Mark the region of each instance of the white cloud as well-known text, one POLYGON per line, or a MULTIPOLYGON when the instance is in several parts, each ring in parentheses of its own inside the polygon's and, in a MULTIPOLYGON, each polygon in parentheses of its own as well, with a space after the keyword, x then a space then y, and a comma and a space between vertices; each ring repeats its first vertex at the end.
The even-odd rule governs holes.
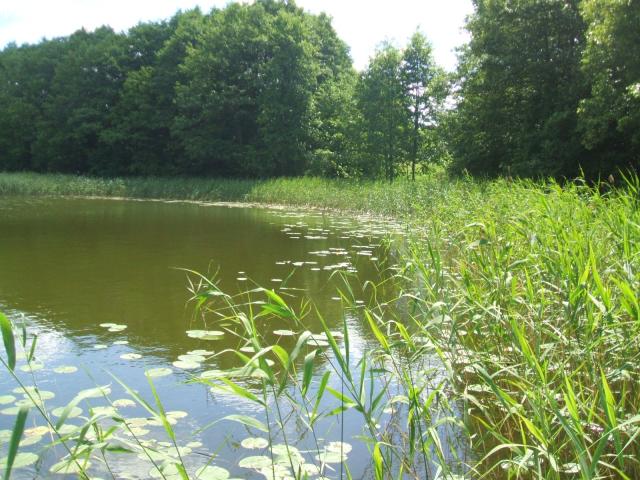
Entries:
POLYGON ((357 68, 363 68, 379 44, 386 39, 403 46, 418 27, 426 35, 433 45, 437 62, 449 69, 454 69, 456 58, 453 49, 467 41, 468 36, 463 30, 465 17, 472 12, 471 0, 396 0, 392 2, 387 0, 298 0, 298 4, 311 11, 316 12, 324 11, 333 17, 333 25, 339 35, 350 45, 353 59, 357 68))
MULTIPOLYGON (((338 35, 348 43, 357 68, 364 67, 377 46, 382 40, 390 40, 402 46, 417 28, 424 32, 433 44, 436 60, 448 69, 453 69, 455 62, 454 48, 467 40, 467 35, 463 31, 464 17, 472 12, 471 0, 344 0, 297 0, 298 5, 315 13, 324 11, 333 17, 333 23, 338 35)), ((67 35, 82 27, 91 30, 103 25, 109 25, 117 31, 125 30, 139 22, 169 18, 179 9, 187 9, 199 6, 204 11, 208 11, 214 6, 222 6, 229 2, 223 0, 5 0, 0 15, 0 47, 12 41, 19 43, 36 42, 44 37, 49 38, 67 35)))

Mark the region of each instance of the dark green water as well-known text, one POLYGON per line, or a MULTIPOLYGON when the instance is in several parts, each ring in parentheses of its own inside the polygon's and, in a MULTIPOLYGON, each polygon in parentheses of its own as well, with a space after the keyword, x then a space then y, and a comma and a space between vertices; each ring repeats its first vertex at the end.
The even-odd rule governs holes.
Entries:
MULTIPOLYGON (((213 451, 219 455, 214 462, 241 478, 264 478, 252 470, 238 467, 239 460, 248 455, 262 455, 264 450, 246 450, 238 445, 241 440, 257 433, 229 420, 194 435, 202 426, 230 414, 260 414, 253 405, 228 395, 212 394, 205 385, 184 383, 192 376, 209 369, 231 368, 238 363, 233 356, 225 355, 204 361, 198 369, 184 370, 172 366, 179 356, 196 349, 219 351, 238 347, 238 340, 229 334, 213 342, 187 337, 186 330, 203 326, 193 322, 193 309, 188 300, 186 268, 216 274, 218 285, 230 294, 251 288, 255 283, 275 289, 296 306, 302 297, 310 299, 332 326, 340 325, 345 314, 349 323, 354 363, 368 342, 357 311, 345 312, 335 293, 340 281, 331 275, 337 270, 357 272, 358 280, 353 283, 356 300, 366 300, 358 285, 378 277, 373 259, 381 253, 378 246, 383 235, 397 225, 330 216, 254 208, 236 208, 179 203, 73 199, 0 199, 0 308, 16 322, 25 322, 30 333, 38 333, 37 358, 44 367, 33 374, 40 389, 55 392, 55 397, 46 401, 48 410, 64 405, 81 389, 111 384, 111 401, 128 396, 109 374, 116 376, 152 401, 144 371, 151 368, 168 367, 173 373, 155 380, 165 408, 189 413, 175 424, 181 444, 193 442, 186 464, 201 465, 213 451), (126 325, 121 332, 109 332, 101 323, 126 325), (80 370, 70 374, 55 373, 56 367, 73 366, 80 370), (132 352, 142 358, 122 359, 132 352)), ((346 415, 343 425, 325 424, 326 441, 342 438, 354 445, 348 462, 355 479, 370 477, 367 447, 351 439, 361 432, 361 423, 346 415)), ((36 464, 17 471, 16 478, 50 478, 49 468, 61 449, 45 450, 46 438, 27 448, 41 456, 36 464)), ((117 460, 116 478, 150 478, 150 463, 133 455, 121 455, 117 460)), ((13 423, 12 402, 0 405, 0 431, 4 430, 0 458, 6 455, 6 436, 13 423)), ((296 340, 271 334, 272 330, 291 326, 277 323, 262 326, 266 337, 290 350, 296 340)), ((6 372, 0 373, 0 395, 10 395, 19 400, 23 395, 10 392, 16 385, 6 372)), ((292 422, 285 427, 302 450, 308 442, 299 426, 292 422)), ((150 426, 145 438, 168 441, 161 428, 150 426)), ((147 416, 140 407, 127 407, 121 411, 127 417, 147 416)), ((33 408, 28 420, 28 429, 44 424, 33 408)), ((316 317, 308 316, 306 328, 313 332, 321 331, 316 317)), ((98 477, 109 478, 99 461, 92 462, 98 477)), ((108 405, 103 398, 93 399, 94 406, 108 405)), ((325 369, 321 364, 313 375, 321 376, 325 369)), ((19 372, 31 384, 31 374, 19 372)), ((328 477, 337 479, 337 472, 327 472, 328 477)))

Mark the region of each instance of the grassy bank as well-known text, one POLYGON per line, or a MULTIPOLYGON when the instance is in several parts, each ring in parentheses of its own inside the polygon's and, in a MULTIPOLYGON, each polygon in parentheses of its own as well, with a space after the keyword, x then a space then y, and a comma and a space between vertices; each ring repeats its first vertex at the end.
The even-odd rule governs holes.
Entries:
MULTIPOLYGON (((393 215, 402 215, 414 211, 416 205, 432 201, 435 186, 442 184, 441 178, 436 175, 413 182, 399 180, 391 184, 385 181, 352 181, 315 178, 285 178, 265 180, 213 179, 191 178, 118 178, 110 179, 53 174, 15 173, 0 173, 0 195, 117 197, 141 199, 163 199, 220 202, 254 202, 258 203, 313 207, 393 215)), ((444 194, 438 186, 438 195, 444 194)))
MULTIPOLYGON (((225 182, 178 180, 94 180, 60 176, 0 175, 0 190, 3 194, 82 195, 179 198, 210 201, 237 200, 334 208, 401 216, 420 227, 392 281, 397 285, 399 309, 371 302, 361 316, 380 346, 366 352, 357 372, 350 371, 347 323, 339 336, 326 329, 322 341, 330 347, 334 360, 329 374, 342 380, 343 391, 331 391, 338 403, 333 416, 348 408, 362 413, 376 478, 424 478, 425 471, 446 478, 528 478, 561 479, 640 478, 640 240, 640 187, 635 177, 618 190, 592 188, 579 182, 563 186, 552 183, 456 180, 428 177, 414 183, 354 183, 312 179, 289 179, 260 182, 225 182), (451 458, 445 451, 442 428, 448 424, 460 429, 473 454, 463 459, 451 458), (391 433, 379 425, 384 410, 399 404, 407 408, 399 432, 391 433), (387 376, 383 385, 398 385, 399 392, 372 392, 360 378, 387 376), (444 371, 421 365, 423 358, 439 356, 444 371), (450 413, 435 415, 434 404, 450 413)), ((310 390, 307 374, 292 367, 301 350, 286 352, 265 343, 255 321, 271 314, 291 321, 291 329, 304 337, 304 318, 274 293, 265 291, 251 316, 206 282, 195 294, 199 304, 237 321, 256 355, 245 358, 253 373, 259 369, 265 398, 288 378, 298 390, 292 410, 306 422, 324 388, 310 390), (273 368, 263 360, 268 357, 277 363, 273 368)), ((216 384, 245 398, 261 398, 230 377, 216 384)), ((302 369, 310 372, 317 357, 306 355, 302 369)))

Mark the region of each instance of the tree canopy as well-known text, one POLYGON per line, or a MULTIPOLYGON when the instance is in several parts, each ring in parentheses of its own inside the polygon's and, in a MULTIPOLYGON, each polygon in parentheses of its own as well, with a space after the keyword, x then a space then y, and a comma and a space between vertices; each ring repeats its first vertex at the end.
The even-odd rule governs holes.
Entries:
POLYGON ((483 175, 500 175, 573 177, 583 172, 591 178, 638 166, 640 153, 640 6, 627 0, 474 0, 475 10, 466 23, 472 39, 460 50, 458 71, 448 75, 434 61, 430 42, 417 31, 403 48, 386 42, 374 53, 363 72, 355 72, 347 46, 337 35, 328 16, 308 14, 291 0, 259 0, 250 4, 232 3, 221 9, 180 11, 166 21, 142 23, 123 33, 104 27, 30 45, 9 45, 0 51, 0 170, 27 170, 102 175, 195 175, 257 177, 307 175, 396 178, 399 174, 413 177, 426 165, 437 162, 448 165, 451 171, 483 175))

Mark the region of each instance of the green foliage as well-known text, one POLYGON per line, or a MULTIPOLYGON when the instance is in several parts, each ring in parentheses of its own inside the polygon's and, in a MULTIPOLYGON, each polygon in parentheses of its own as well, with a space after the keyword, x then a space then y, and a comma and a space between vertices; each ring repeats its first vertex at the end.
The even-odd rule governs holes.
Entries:
POLYGON ((401 52, 390 44, 385 44, 372 59, 366 70, 362 74, 356 92, 358 107, 361 113, 361 126, 365 158, 362 164, 362 169, 365 176, 382 176, 392 181, 397 173, 397 165, 406 154, 406 143, 403 141, 406 129, 405 101, 406 99, 401 78, 401 65, 402 59, 401 52))
POLYGON ((140 24, 121 34, 104 27, 30 45, 8 45, 0 53, 0 171, 31 171, 102 175, 195 175, 260 178, 311 174, 332 177, 393 179, 401 174, 414 175, 434 163, 448 164, 454 173, 468 172, 474 175, 571 178, 584 174, 591 179, 638 167, 640 119, 639 13, 637 2, 617 0, 474 0, 475 11, 466 22, 471 41, 461 48, 457 73, 449 77, 434 63, 429 42, 418 31, 403 49, 385 44, 360 74, 355 72, 345 43, 337 36, 327 15, 312 15, 287 0, 260 0, 249 3, 233 3, 205 14, 196 9, 175 14, 170 20, 140 24))
POLYGON ((410 165, 411 178, 415 180, 416 166, 421 163, 436 163, 446 157, 447 147, 441 139, 440 118, 448 88, 446 76, 443 70, 435 65, 428 41, 420 32, 416 32, 405 49, 401 50, 387 43, 378 50, 361 76, 355 88, 355 94, 357 110, 352 118, 354 127, 350 129, 352 142, 358 151, 351 155, 351 170, 367 177, 383 177, 391 181, 403 171, 406 165, 410 165))
POLYGON ((201 27, 203 16, 197 9, 189 12, 176 14, 169 22, 142 24, 130 30, 128 35, 130 42, 127 54, 129 71, 122 87, 118 101, 109 114, 109 127, 101 133, 101 139, 109 150, 112 160, 105 173, 112 175, 123 174, 152 175, 167 174, 176 171, 175 159, 180 157, 181 151, 171 136, 171 129, 176 112, 174 85, 181 77, 178 67, 184 59, 187 47, 201 27))
POLYGON ((443 70, 436 66, 431 53, 431 47, 425 37, 417 31, 412 37, 403 54, 403 62, 401 68, 401 80, 403 84, 405 97, 407 98, 407 110, 410 125, 409 132, 411 171, 411 178, 415 180, 416 165, 421 158, 435 160, 442 157, 437 137, 439 132, 434 135, 437 125, 438 116, 447 93, 446 75, 443 70))
POLYGON ((447 136, 454 158, 454 170, 486 175, 501 175, 573 177, 584 174, 591 178, 615 173, 617 169, 637 169, 639 101, 636 92, 640 76, 638 64, 638 34, 639 14, 636 2, 578 0, 566 2, 551 0, 518 2, 478 0, 467 27, 472 36, 470 43, 461 50, 456 93, 457 107, 447 121, 447 136))
POLYGON ((105 26, 92 33, 80 30, 61 42, 61 48, 42 108, 42 117, 37 126, 37 137, 32 145, 33 161, 37 169, 45 171, 104 173, 108 163, 113 160, 106 149, 101 148, 101 132, 108 126, 108 113, 116 103, 125 77, 125 38, 105 26))
POLYGON ((3 113, 0 123, 0 170, 31 170, 104 175, 152 175, 177 173, 253 177, 297 175, 319 168, 311 161, 330 155, 334 173, 344 157, 346 109, 334 103, 344 100, 354 74, 346 45, 337 37, 327 16, 307 14, 290 1, 262 0, 250 5, 233 4, 205 15, 198 10, 177 13, 170 21, 141 24, 120 35, 105 26, 92 32, 79 31, 68 37, 20 47, 11 45, 0 52, 0 103, 3 113))
POLYGON ((526 176, 549 175, 576 175, 580 161, 586 161, 576 129, 578 102, 585 94, 585 84, 580 67, 586 27, 579 13, 579 1, 509 1, 477 0, 475 4, 476 10, 466 25, 472 36, 470 43, 462 52, 460 58, 458 105, 451 122, 450 141, 458 171, 466 168, 470 173, 493 175, 508 173, 526 176))
POLYGON ((599 172, 605 173, 617 166, 624 169, 631 167, 638 169, 640 153, 640 4, 632 1, 599 1, 587 0, 582 2, 581 9, 583 16, 588 24, 587 43, 583 59, 583 69, 591 84, 591 94, 581 101, 578 111, 584 146, 595 153, 599 163, 589 166, 592 174, 599 172))

